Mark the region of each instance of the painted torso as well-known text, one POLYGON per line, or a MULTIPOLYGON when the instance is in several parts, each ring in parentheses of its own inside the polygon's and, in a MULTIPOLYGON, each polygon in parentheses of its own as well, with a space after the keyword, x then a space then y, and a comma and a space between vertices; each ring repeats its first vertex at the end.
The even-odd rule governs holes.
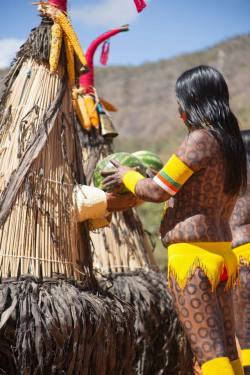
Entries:
POLYGON ((233 247, 235 247, 250 242, 250 172, 249 170, 248 180, 248 184, 247 189, 244 195, 239 197, 236 203, 231 219, 231 228, 233 236, 233 247))
POLYGON ((183 186, 176 196, 170 200, 170 206, 167 210, 161 226, 161 235, 164 245, 179 242, 202 242, 231 241, 232 239, 229 221, 231 215, 236 201, 236 197, 225 194, 223 190, 224 182, 224 163, 220 148, 216 140, 204 130, 196 130, 189 135, 176 154, 191 167, 194 172, 192 176, 183 186))

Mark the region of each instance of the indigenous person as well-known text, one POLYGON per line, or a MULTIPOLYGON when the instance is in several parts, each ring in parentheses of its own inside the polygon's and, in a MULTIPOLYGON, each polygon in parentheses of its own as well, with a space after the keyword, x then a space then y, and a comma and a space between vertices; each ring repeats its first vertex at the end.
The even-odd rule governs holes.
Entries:
POLYGON ((243 139, 247 155, 248 173, 248 182, 247 189, 244 195, 240 196, 237 201, 231 219, 231 226, 233 238, 233 250, 237 257, 239 266, 239 282, 234 290, 233 295, 236 330, 236 334, 238 338, 241 349, 242 359, 244 370, 246 375, 250 375, 250 328, 249 324, 250 316, 250 130, 242 132, 243 139))
MULTIPOLYGON (((103 184, 107 189, 123 183, 137 199, 153 202, 162 202, 171 199, 171 206, 165 211, 161 226, 161 235, 163 244, 168 247, 169 275, 170 286, 175 300, 176 309, 204 375, 213 374, 227 375, 234 374, 244 374, 238 357, 235 340, 234 316, 232 310, 231 292, 237 273, 237 258, 231 250, 232 238, 229 221, 240 190, 246 187, 246 160, 243 143, 237 120, 230 108, 228 87, 222 75, 216 70, 207 66, 200 66, 184 72, 176 82, 176 92, 180 115, 188 130, 188 134, 180 147, 163 168, 153 179, 145 178, 135 171, 120 165, 116 160, 113 164, 117 169, 105 177, 103 184)), ((110 193, 107 197, 109 211, 122 209, 122 197, 117 197, 117 204, 114 193, 110 193)))

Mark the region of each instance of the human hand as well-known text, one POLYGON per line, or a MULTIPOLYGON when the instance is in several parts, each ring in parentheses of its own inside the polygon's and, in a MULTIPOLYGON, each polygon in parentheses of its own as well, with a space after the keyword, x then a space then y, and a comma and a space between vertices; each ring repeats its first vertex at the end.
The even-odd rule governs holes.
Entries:
POLYGON ((129 209, 130 208, 134 207, 138 204, 138 200, 134 194, 130 193, 122 194, 122 195, 113 193, 112 191, 111 193, 106 193, 107 201, 107 208, 109 212, 114 212, 125 211, 129 209))
POLYGON ((122 184, 123 178, 126 173, 131 170, 135 170, 125 166, 122 166, 120 162, 116 160, 111 160, 110 162, 112 163, 115 168, 114 170, 103 170, 101 173, 102 176, 105 177, 103 181, 102 185, 105 190, 118 190, 122 184))

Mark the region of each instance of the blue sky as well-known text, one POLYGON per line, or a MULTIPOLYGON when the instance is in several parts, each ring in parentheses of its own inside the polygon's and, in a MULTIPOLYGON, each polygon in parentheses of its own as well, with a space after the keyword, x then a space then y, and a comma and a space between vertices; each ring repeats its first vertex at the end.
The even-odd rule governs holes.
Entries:
MULTIPOLYGON (((250 0, 149 0, 149 5, 144 12, 138 15, 135 10, 132 0, 69 0, 69 9, 73 24, 77 32, 82 45, 85 49, 93 38, 108 29, 126 23, 130 23, 130 32, 121 34, 112 40, 111 45, 110 64, 139 64, 150 61, 155 61, 198 50, 208 47, 228 38, 250 32, 250 0)), ((38 24, 39 18, 36 11, 36 7, 31 5, 32 0, 1 0, 0 46, 0 68, 6 66, 21 42, 28 36, 30 29, 38 24)), ((97 53, 97 63, 99 53, 97 53)))

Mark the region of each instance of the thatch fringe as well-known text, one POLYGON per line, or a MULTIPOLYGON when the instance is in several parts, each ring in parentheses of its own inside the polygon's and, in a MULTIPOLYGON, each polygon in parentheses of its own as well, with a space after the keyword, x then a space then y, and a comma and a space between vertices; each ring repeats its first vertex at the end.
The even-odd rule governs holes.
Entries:
POLYGON ((100 281, 103 287, 111 291, 117 296, 130 303, 132 303, 136 311, 135 329, 137 342, 136 347, 136 355, 134 365, 137 375, 189 375, 193 374, 193 356, 188 342, 175 312, 171 295, 167 289, 167 282, 165 276, 161 273, 150 270, 140 269, 140 270, 121 273, 114 273, 103 275, 100 281))
POLYGON ((0 372, 10 375, 40 375, 44 374, 87 375, 133 375, 132 363, 134 352, 133 341, 133 310, 129 304, 122 302, 108 293, 97 291, 95 293, 85 290, 76 283, 57 278, 48 279, 41 282, 30 276, 26 276, 16 282, 12 279, 4 281, 0 286, 0 372))

